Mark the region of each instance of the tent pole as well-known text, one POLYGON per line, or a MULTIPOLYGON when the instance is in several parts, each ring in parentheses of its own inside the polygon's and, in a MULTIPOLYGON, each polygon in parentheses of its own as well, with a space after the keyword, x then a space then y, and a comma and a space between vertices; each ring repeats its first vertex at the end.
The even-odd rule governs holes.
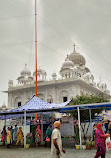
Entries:
POLYGON ((24 148, 26 148, 26 111, 24 111, 24 148))
POLYGON ((22 124, 22 116, 21 118, 21 126, 22 124))
POLYGON ((43 144, 43 114, 41 114, 41 135, 42 133, 41 140, 41 144, 43 144))
POLYGON ((5 128, 6 126, 6 114, 5 116, 5 128))
POLYGON ((80 119, 80 111, 79 107, 77 107, 78 113, 78 120, 79 128, 79 132, 80 144, 80 149, 82 149, 82 145, 81 134, 80 119))
POLYGON ((91 138, 93 138, 93 131, 92 122, 91 113, 91 109, 89 109, 90 118, 91 130, 91 138))

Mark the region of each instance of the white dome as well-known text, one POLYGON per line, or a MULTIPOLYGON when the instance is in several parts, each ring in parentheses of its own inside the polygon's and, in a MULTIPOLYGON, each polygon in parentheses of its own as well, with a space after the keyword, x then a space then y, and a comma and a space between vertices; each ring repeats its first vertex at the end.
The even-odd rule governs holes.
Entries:
MULTIPOLYGON (((38 69, 37 70, 37 75, 42 74, 43 74, 47 75, 46 71, 40 68, 38 69)), ((36 70, 33 74, 34 77, 36 74, 36 70)))
POLYGON ((33 77, 29 76, 28 79, 28 80, 33 81, 33 77))
POLYGON ((54 71, 52 74, 52 79, 55 80, 57 79, 57 75, 54 71))
POLYGON ((24 80, 25 77, 23 76, 21 76, 17 78, 18 81, 23 80, 24 80))
POLYGON ((89 82, 93 82, 94 78, 94 76, 89 72, 85 74, 84 73, 83 77, 86 81, 88 79, 89 82))
POLYGON ((6 109, 5 101, 2 106, 3 109, 6 109))
POLYGON ((52 77, 57 77, 57 74, 54 72, 52 75, 52 77))
POLYGON ((92 76, 90 72, 89 72, 85 74, 86 77, 91 78, 92 76))
POLYGON ((89 68, 85 67, 84 70, 87 74, 88 73, 90 72, 89 68))
POLYGON ((27 68, 27 64, 25 64, 25 68, 21 71, 21 76, 27 76, 25 75, 30 76, 31 75, 31 71, 27 68))
MULTIPOLYGON (((37 77, 38 81, 42 81, 46 80, 46 78, 47 74, 45 70, 39 68, 38 70, 37 68, 37 77)), ((34 80, 36 79, 36 70, 33 74, 34 80)))
POLYGON ((75 64, 73 65, 77 65, 81 66, 86 64, 86 61, 84 57, 80 54, 75 51, 75 44, 74 46, 73 44, 74 48, 73 54, 72 52, 69 56, 69 60, 70 60, 75 64))
POLYGON ((74 63, 70 60, 69 59, 67 55, 67 58, 66 58, 64 63, 62 65, 63 70, 65 68, 70 68, 74 67, 74 63))
POLYGON ((107 88, 107 85, 102 81, 101 81, 97 84, 98 88, 105 89, 107 88))

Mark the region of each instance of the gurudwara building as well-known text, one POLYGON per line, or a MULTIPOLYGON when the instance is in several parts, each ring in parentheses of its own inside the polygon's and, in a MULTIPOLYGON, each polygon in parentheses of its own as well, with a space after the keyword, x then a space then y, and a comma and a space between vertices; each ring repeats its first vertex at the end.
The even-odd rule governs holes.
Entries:
MULTIPOLYGON (((102 94, 107 97, 111 94, 107 88, 107 85, 102 81, 98 82, 100 83, 95 83, 94 78, 89 69, 86 65, 86 61, 84 57, 81 53, 76 52, 75 48, 75 44, 73 52, 68 55, 67 56, 60 69, 60 76, 58 80, 58 76, 54 72, 52 75, 52 80, 47 80, 47 74, 45 70, 40 69, 39 68, 37 72, 38 80, 38 97, 50 103, 54 102, 55 103, 59 103, 64 102, 79 95, 98 95, 102 94)), ((8 85, 8 90, 4 92, 8 93, 8 107, 15 108, 25 104, 35 93, 35 72, 31 73, 31 72, 27 67, 25 64, 25 68, 20 72, 20 76, 17 78, 18 82, 18 83, 15 87, 13 80, 9 80, 8 85)))

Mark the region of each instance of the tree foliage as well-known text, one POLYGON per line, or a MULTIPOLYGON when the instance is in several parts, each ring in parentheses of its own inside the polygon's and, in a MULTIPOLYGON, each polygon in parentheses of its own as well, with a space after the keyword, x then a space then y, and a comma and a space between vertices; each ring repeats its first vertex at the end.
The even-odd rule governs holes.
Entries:
MULTIPOLYGON (((105 98, 102 96, 96 96, 90 95, 92 96, 77 96, 76 98, 72 98, 72 103, 71 101, 70 105, 76 105, 87 104, 96 103, 109 102, 109 99, 105 98)), ((90 120, 89 109, 84 109, 86 110, 80 110, 80 114, 81 122, 85 122, 87 120, 89 121, 90 120)), ((94 119, 95 115, 96 112, 97 114, 101 113, 103 109, 101 108, 97 109, 92 109, 91 112, 91 118, 94 119)), ((74 110, 66 112, 71 114, 71 117, 72 115, 74 119, 78 119, 78 117, 77 110, 74 110)))

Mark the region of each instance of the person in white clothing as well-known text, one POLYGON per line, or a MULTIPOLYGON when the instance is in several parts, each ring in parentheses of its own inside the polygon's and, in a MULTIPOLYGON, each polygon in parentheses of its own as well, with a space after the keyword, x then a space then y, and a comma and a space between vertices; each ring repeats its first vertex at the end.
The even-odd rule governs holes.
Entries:
POLYGON ((65 153, 66 152, 64 148, 62 147, 62 143, 60 131, 61 124, 60 121, 56 121, 55 123, 54 121, 54 129, 52 133, 52 136, 51 140, 52 138, 51 145, 51 158, 62 158, 62 152, 65 153))

